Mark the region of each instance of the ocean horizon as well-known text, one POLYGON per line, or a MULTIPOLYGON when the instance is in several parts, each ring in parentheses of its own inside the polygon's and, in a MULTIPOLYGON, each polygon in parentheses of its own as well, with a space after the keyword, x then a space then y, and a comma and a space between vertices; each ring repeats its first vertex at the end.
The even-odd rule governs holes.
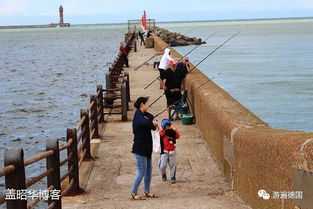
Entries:
MULTIPOLYGON (((227 22, 247 22, 266 21, 290 21, 312 20, 313 22, 313 16, 311 17, 290 17, 270 18, 261 18, 241 19, 225 19, 205 20, 194 20, 168 21, 156 21, 156 24, 168 24, 187 23, 208 23, 212 22, 213 23, 218 22, 216 23, 227 22)), ((71 27, 84 26, 88 26, 107 25, 111 26, 112 25, 126 25, 129 23, 125 22, 126 23, 119 22, 121 23, 91 23, 87 24, 83 23, 79 23, 71 24, 71 27)), ((21 24, 21 26, 26 25, 41 25, 39 24, 21 24)), ((10 25, 0 25, 3 26, 12 26, 10 25)), ((150 19, 154 19, 158 20, 156 18, 152 18, 150 19)), ((50 23, 45 23, 48 24, 50 23)))

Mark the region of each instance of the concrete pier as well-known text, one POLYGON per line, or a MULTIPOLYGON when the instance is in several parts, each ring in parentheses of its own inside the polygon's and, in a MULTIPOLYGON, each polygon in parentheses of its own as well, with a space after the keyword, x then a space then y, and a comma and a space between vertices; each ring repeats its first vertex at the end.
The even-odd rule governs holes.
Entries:
MULTIPOLYGON (((142 201, 135 201, 130 199, 130 193, 133 180, 136 174, 136 169, 135 160, 131 152, 133 138, 131 122, 135 109, 132 102, 130 104, 131 111, 128 112, 129 121, 125 122, 120 122, 120 116, 110 116, 103 130, 101 131, 102 135, 93 168, 89 178, 84 194, 73 197, 64 197, 62 200, 63 208, 67 209, 82 208, 86 208, 90 209, 95 208, 142 208, 157 209, 161 208, 194 209, 209 208, 230 209, 248 209, 250 207, 242 202, 232 191, 210 150, 196 125, 185 126, 179 121, 175 121, 174 124, 181 133, 181 139, 177 140, 177 183, 163 182, 157 166, 159 155, 153 153, 153 167, 152 192, 160 196, 156 199, 149 199, 142 201)), ((158 70, 152 68, 153 61, 136 71, 134 69, 155 54, 155 50, 138 46, 138 52, 132 52, 129 56, 130 67, 128 70, 130 75, 131 99, 133 101, 140 96, 150 96, 150 103, 164 92, 158 88, 160 83, 156 82, 146 90, 143 89, 148 83, 156 78, 159 74, 158 70)), ((165 97, 162 97, 149 111, 155 115, 166 107, 165 97)), ((163 113, 158 119, 167 118, 167 114, 163 113)), ((138 193, 143 193, 141 185, 138 193)))

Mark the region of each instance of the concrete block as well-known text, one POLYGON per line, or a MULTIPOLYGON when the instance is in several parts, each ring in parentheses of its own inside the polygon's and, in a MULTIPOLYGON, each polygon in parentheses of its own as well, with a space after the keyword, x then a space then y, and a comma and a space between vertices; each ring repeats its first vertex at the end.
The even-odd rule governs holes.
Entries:
POLYGON ((146 38, 145 41, 145 48, 154 48, 154 38, 146 38))

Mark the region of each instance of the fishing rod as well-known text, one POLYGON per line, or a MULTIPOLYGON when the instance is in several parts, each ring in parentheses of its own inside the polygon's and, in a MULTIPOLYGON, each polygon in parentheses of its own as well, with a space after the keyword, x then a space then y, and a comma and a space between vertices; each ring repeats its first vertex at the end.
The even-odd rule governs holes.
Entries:
MULTIPOLYGON (((218 74, 209 79, 193 90, 186 95, 187 99, 189 97, 187 96, 193 93, 197 90, 199 89, 210 81, 211 81, 216 78, 220 76, 223 73, 218 73, 218 74)), ((161 112, 154 116, 154 118, 156 118, 164 112, 169 108, 171 108, 171 107, 176 105, 179 101, 180 101, 182 100, 180 99, 178 100, 174 103, 173 104, 166 107, 167 108, 161 111, 161 112)), ((151 106, 150 104, 149 108, 151 106)))
MULTIPOLYGON (((177 62, 181 61, 181 60, 192 52, 200 46, 201 46, 201 44, 196 46, 187 53, 180 58, 177 62)), ((218 31, 215 31, 214 33, 209 36, 204 40, 203 41, 205 42, 210 38, 215 35, 218 31)))
MULTIPOLYGON (((146 64, 151 60, 159 54, 157 53, 151 57, 136 68, 133 70, 138 70, 140 68, 144 65, 146 64)), ((166 44, 168 45, 162 49, 161 52, 163 52, 166 48, 170 46, 170 44, 166 44)), ((191 31, 193 30, 191 29, 189 30, 185 33, 184 32, 185 35, 181 35, 183 36, 187 36, 186 35, 187 34, 191 31)))
MULTIPOLYGON (((237 33, 233 35, 228 39, 216 48, 209 54, 205 57, 195 66, 187 73, 189 73, 193 70, 198 66, 205 60, 219 49, 228 42, 240 33, 240 31, 237 32, 237 33)), ((158 76, 158 77, 147 85, 144 89, 146 89, 153 84, 156 80, 160 79, 160 76, 158 76)))
POLYGON ((190 73, 198 66, 210 56, 213 54, 224 45, 240 33, 242 31, 239 31, 233 35, 228 39, 225 41, 220 45, 216 48, 209 54, 204 58, 195 66, 187 73, 190 73))
POLYGON ((161 95, 148 106, 150 107, 155 103, 164 95, 165 95, 165 92, 161 95))
MULTIPOLYGON (((180 61, 189 54, 193 51, 200 46, 202 45, 198 45, 196 46, 183 56, 178 60, 178 62, 180 61)), ((159 75, 156 79, 151 82, 144 88, 145 90, 150 86, 156 81, 160 79, 160 77, 159 75)), ((206 41, 210 38, 217 33, 217 31, 215 32, 204 40, 205 41, 206 41)))

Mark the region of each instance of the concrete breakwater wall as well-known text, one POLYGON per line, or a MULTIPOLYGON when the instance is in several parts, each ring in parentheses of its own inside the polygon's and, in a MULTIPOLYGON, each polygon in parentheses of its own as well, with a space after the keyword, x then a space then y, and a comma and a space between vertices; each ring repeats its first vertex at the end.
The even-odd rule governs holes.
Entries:
MULTIPOLYGON (((206 85, 188 96, 190 101, 190 106, 195 116, 197 125, 201 132, 203 139, 205 139, 234 191, 237 195, 255 209, 293 209, 295 205, 301 208, 313 208, 313 188, 309 185, 313 185, 313 133, 273 129, 233 98, 221 88, 212 82, 208 82, 206 85), (296 191, 302 192, 302 199, 293 200, 291 195, 286 197, 285 194, 290 194, 296 191), (266 200, 258 196, 258 192, 263 189, 270 195, 270 199, 266 200)), ((196 69, 186 77, 185 89, 189 92, 195 89, 209 79, 200 70, 196 69)), ((167 46, 166 42, 155 36, 154 43, 155 50, 160 50, 167 46)), ((171 49, 172 55, 180 57, 182 56, 173 49, 171 49)))

